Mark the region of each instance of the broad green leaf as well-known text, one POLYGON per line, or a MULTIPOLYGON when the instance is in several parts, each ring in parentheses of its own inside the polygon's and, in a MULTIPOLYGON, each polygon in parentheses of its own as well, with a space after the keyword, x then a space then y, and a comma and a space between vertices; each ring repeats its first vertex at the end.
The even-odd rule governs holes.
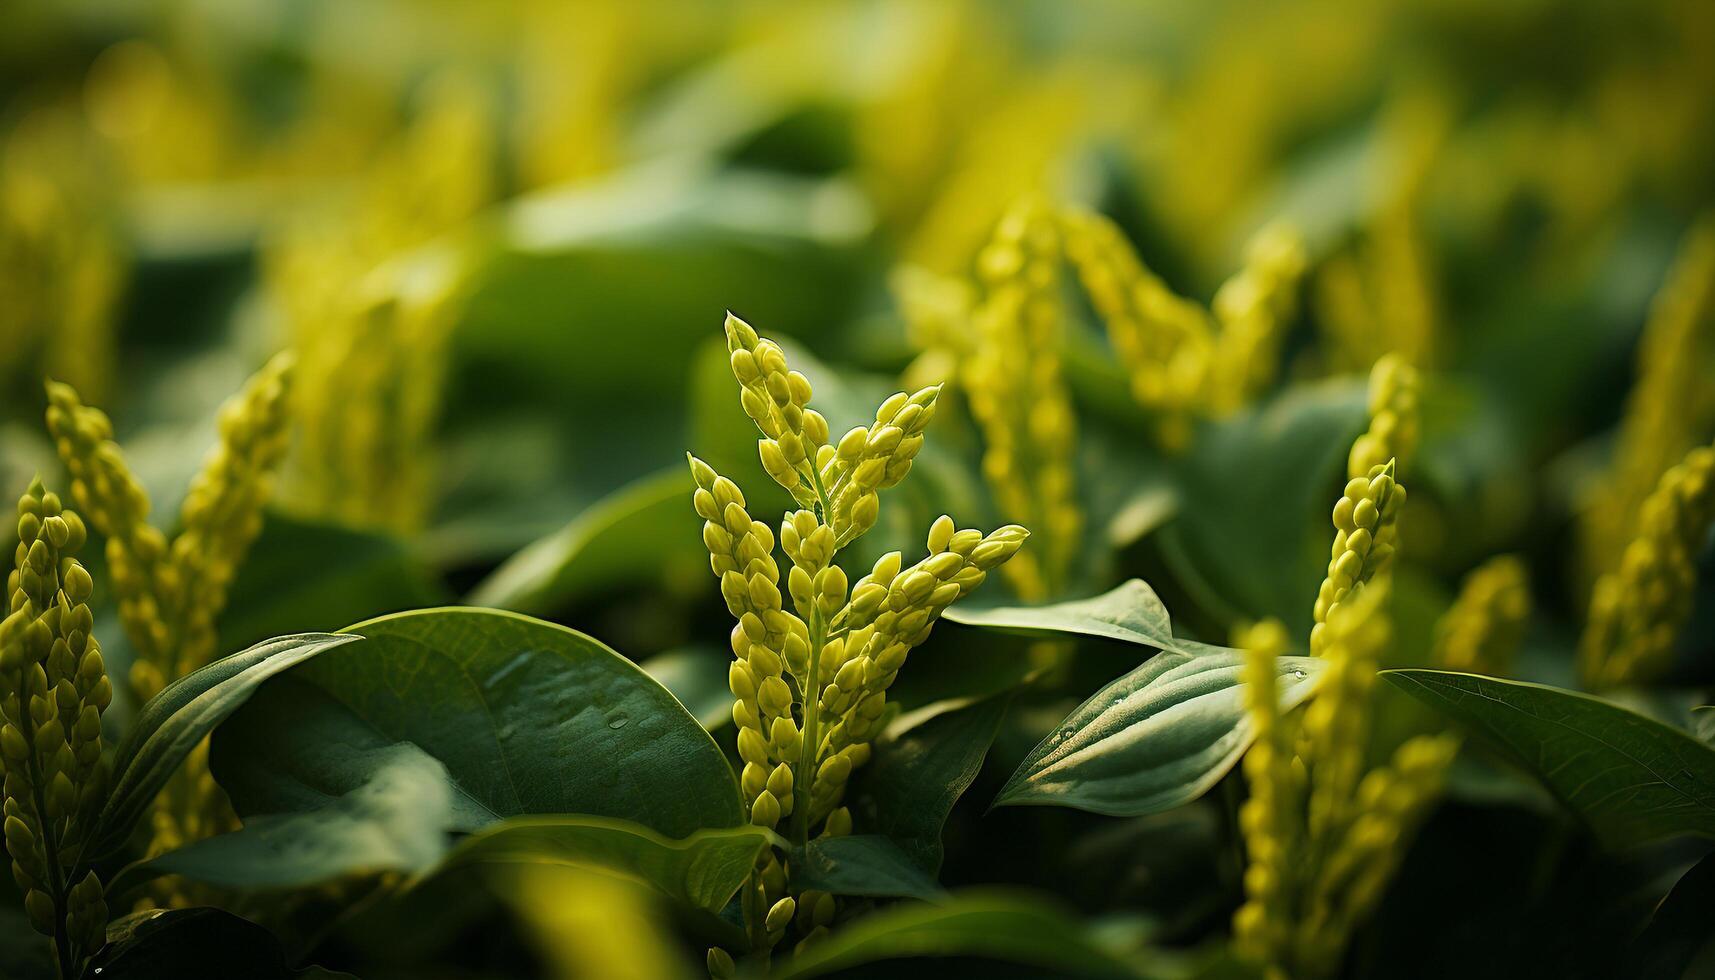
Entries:
POLYGON ((1274 399, 1200 428, 1177 474, 1179 508, 1176 519, 1157 533, 1163 556, 1181 586, 1193 593, 1202 605, 1224 620, 1278 616, 1298 635, 1307 632, 1316 586, 1326 563, 1333 529, 1329 518, 1352 441, 1365 428, 1366 416, 1364 382, 1354 379, 1292 387, 1274 399))
MULTIPOLYGON (((241 829, 195 842, 128 869, 109 886, 117 896, 148 878, 170 874, 233 889, 271 889, 300 887, 333 880, 349 874, 391 871, 413 875, 427 872, 442 858, 450 844, 449 836, 459 822, 454 791, 443 765, 406 743, 389 746, 362 786, 316 809, 248 817, 241 829)), ((300 745, 300 750, 315 752, 314 747, 300 745)))
POLYGON ((455 803, 463 830, 484 816, 580 813, 634 820, 671 837, 741 823, 741 809, 732 769, 713 740, 674 697, 633 663, 588 636, 553 624, 491 609, 447 608, 396 614, 349 628, 369 641, 290 675, 292 680, 317 689, 311 698, 289 690, 254 717, 241 711, 216 738, 214 768, 241 815, 315 807, 364 783, 384 747, 408 742, 443 764, 456 787, 455 803), (282 751, 277 743, 292 737, 277 726, 287 716, 295 725, 341 731, 349 750, 324 754, 282 751))
POLYGON ((1141 579, 1132 579, 1097 597, 1032 607, 983 607, 971 605, 952 605, 942 618, 965 625, 983 627, 1031 636, 1063 634, 1083 635, 1115 640, 1195 656, 1223 649, 1173 637, 1168 611, 1151 587, 1141 579))
POLYGON ((279 678, 260 689, 243 709, 219 727, 211 739, 210 768, 238 814, 244 817, 312 813, 340 806, 344 800, 360 796, 392 770, 403 768, 419 773, 439 772, 450 790, 450 830, 472 832, 500 820, 501 816, 464 790, 447 772, 444 765, 415 744, 383 734, 320 687, 291 675, 279 678))
POLYGON ((750 826, 703 830, 682 839, 669 839, 639 824, 608 818, 572 815, 515 818, 495 825, 461 842, 446 858, 444 869, 479 864, 561 865, 601 869, 634 878, 691 907, 715 914, 724 908, 754 867, 761 852, 780 838, 766 829, 750 826))
POLYGON ((87 857, 90 861, 111 853, 125 843, 148 807, 184 759, 216 726, 241 707, 266 679, 335 648, 354 644, 358 637, 327 634, 302 634, 269 640, 204 667, 176 681, 144 705, 130 731, 116 749, 110 793, 92 831, 87 857))
POLYGON ((642 582, 684 580, 706 570, 707 557, 690 510, 692 485, 688 470, 681 465, 630 485, 583 512, 561 530, 518 551, 472 590, 469 603, 541 615, 605 590, 617 589, 642 582))
POLYGON ((642 661, 640 665, 651 677, 668 689, 707 730, 713 732, 731 723, 733 699, 729 686, 728 673, 731 655, 723 650, 713 648, 689 647, 665 652, 642 661))
POLYGON ((934 898, 944 894, 937 881, 891 839, 878 835, 860 835, 812 841, 793 852, 793 860, 789 863, 794 890, 815 889, 849 896, 934 898))
POLYGON ((1627 845, 1682 834, 1715 837, 1715 750, 1685 732, 1586 694, 1534 684, 1459 673, 1415 669, 1386 671, 1383 675, 1403 690, 1465 726, 1484 743, 1540 781, 1563 804, 1612 844, 1627 845))
POLYGON ((974 957, 1024 965, 1040 969, 1046 977, 1136 977, 1140 973, 1123 959, 1099 945, 1086 929, 1065 912, 1039 900, 1016 894, 972 892, 938 905, 902 904, 853 921, 792 958, 777 962, 768 976, 773 980, 804 980, 883 961, 928 957, 974 957))
POLYGON ((1011 700, 1008 695, 996 695, 916 719, 903 719, 894 726, 901 731, 876 743, 873 761, 862 772, 857 784, 857 796, 864 818, 862 824, 893 840, 920 868, 933 875, 939 872, 943 856, 942 829, 952 808, 977 776, 1011 700))
MULTIPOLYGON (((1170 809, 1198 798, 1230 771, 1254 737, 1243 703, 1243 653, 1224 650, 1198 656, 1164 651, 1094 694, 1031 752, 999 793, 994 805, 1058 805, 1114 816, 1136 816, 1170 809)), ((1325 664, 1309 656, 1278 658, 1280 710, 1289 710, 1309 697, 1325 664)))
POLYGON ((201 977, 242 977, 248 980, 331 980, 350 976, 312 966, 294 970, 279 939, 262 926, 220 909, 202 907, 137 913, 109 924, 107 946, 91 963, 87 975, 135 980, 183 980, 201 977))

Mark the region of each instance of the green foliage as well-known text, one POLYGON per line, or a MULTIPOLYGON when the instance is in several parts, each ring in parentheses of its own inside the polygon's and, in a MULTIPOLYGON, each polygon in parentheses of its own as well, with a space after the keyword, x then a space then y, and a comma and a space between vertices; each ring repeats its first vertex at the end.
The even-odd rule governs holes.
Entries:
POLYGON ((1383 674, 1395 685, 1456 720, 1508 761, 1538 780, 1571 811, 1614 845, 1634 844, 1681 834, 1715 837, 1715 750, 1687 733, 1589 695, 1530 683, 1427 670, 1395 670, 1383 674))
MULTIPOLYGON (((998 795, 995 805, 1061 805, 1105 814, 1133 816, 1159 812, 1197 799, 1231 770, 1253 738, 1241 687, 1244 658, 1237 650, 1198 654, 1161 653, 1093 694, 1029 754, 998 795)), ((1312 695, 1324 661, 1303 657, 1281 657, 1278 662, 1281 711, 1290 710, 1312 695)))

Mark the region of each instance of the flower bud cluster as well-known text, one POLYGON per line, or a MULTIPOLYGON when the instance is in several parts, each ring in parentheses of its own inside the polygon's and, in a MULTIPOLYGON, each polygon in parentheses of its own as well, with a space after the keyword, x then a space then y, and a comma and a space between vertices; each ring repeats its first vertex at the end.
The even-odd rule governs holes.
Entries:
POLYGON ((1319 588, 1313 611, 1314 624, 1311 635, 1311 653, 1322 654, 1326 624, 1337 607, 1387 567, 1397 547, 1397 519, 1406 497, 1405 488, 1394 481, 1395 463, 1390 462, 1372 469, 1368 475, 1350 479, 1333 511, 1333 521, 1336 531, 1326 576, 1319 588))
POLYGON ((1420 384, 1419 373, 1404 358, 1396 354, 1388 354, 1378 359, 1371 371, 1368 394, 1369 427, 1353 444, 1348 461, 1348 478, 1367 476, 1373 469, 1393 459, 1402 473, 1415 452, 1418 440, 1420 384))
MULTIPOLYGON (((810 383, 787 369, 779 347, 730 315, 725 330, 744 409, 763 433, 763 465, 803 504, 780 523, 779 542, 790 563, 783 596, 771 530, 749 515, 739 487, 693 456, 694 510, 703 520, 703 539, 729 611, 736 619, 729 676, 741 769, 739 781, 750 823, 787 833, 795 844, 852 833, 852 813, 840 804, 850 773, 867 761, 886 706, 885 695, 910 649, 924 641, 941 612, 1018 552, 1028 534, 1012 525, 990 534, 959 529, 944 515, 929 529, 929 558, 903 571, 899 553, 890 553, 854 585, 835 561, 838 551, 877 523, 879 492, 902 481, 920 448, 939 393, 939 385, 891 396, 877 409, 875 425, 852 429, 834 445, 827 445, 825 423, 808 407, 810 383), (783 608, 788 595, 796 615, 783 608)), ((813 890, 790 896, 784 854, 769 848, 739 892, 751 950, 769 951, 795 928, 800 948, 825 936, 839 909, 834 895, 813 890)), ((737 966, 730 952, 710 948, 706 965, 714 978, 734 976, 737 966)))
POLYGON ((1029 195, 1008 208, 979 257, 977 271, 985 296, 974 314, 975 342, 972 359, 963 375, 970 408, 984 435, 983 473, 1001 515, 1034 528, 1041 536, 1039 548, 1007 566, 1009 579, 1024 600, 1045 600, 1060 590, 1081 545, 1083 515, 1076 498, 1076 421, 1061 364, 1063 305, 1060 286, 1061 230, 1054 214, 1041 199, 1029 195))
POLYGON ((738 729, 738 750, 743 763, 740 781, 751 823, 771 828, 792 813, 794 803, 792 762, 797 758, 801 744, 799 730, 793 716, 794 695, 784 676, 787 663, 807 665, 809 634, 804 621, 783 609, 778 566, 773 556, 774 536, 766 525, 749 517, 740 488, 694 456, 689 459, 696 486, 694 509, 704 520, 703 537, 728 610, 738 620, 729 637, 735 659, 729 669, 729 686, 735 698, 733 717, 738 729))
MULTIPOLYGON (((270 360, 218 413, 219 439, 190 485, 180 513, 180 532, 171 541, 148 521, 149 501, 113 439, 111 421, 98 409, 83 404, 70 386, 49 382, 47 424, 61 458, 73 478, 72 495, 107 540, 107 560, 122 622, 137 652, 129 677, 135 699, 144 703, 171 682, 211 662, 218 654, 217 618, 225 606, 231 581, 261 528, 263 508, 271 497, 287 443, 293 355, 285 352, 270 360)), ((151 855, 233 828, 236 820, 208 769, 206 741, 192 752, 153 807, 151 855)))
POLYGON ((1263 228, 1247 246, 1245 266, 1219 287, 1211 306, 1221 328, 1216 338, 1203 399, 1207 411, 1217 415, 1229 414, 1254 400, 1272 381, 1280 358, 1280 347, 1286 328, 1296 312, 1298 289, 1308 263, 1305 247, 1297 232, 1280 224, 1263 228))
POLYGON ((1637 535, 1625 548, 1618 567, 1597 581, 1586 628, 1581 640, 1580 665, 1586 680, 1594 687, 1609 687, 1657 676, 1669 667, 1675 641, 1690 616, 1696 581, 1696 559, 1715 519, 1715 447, 1699 447, 1663 475, 1654 491, 1644 502, 1637 520, 1637 535))
POLYGON ((1299 803, 1302 793, 1292 765, 1292 747, 1278 710, 1277 660, 1287 649, 1287 633, 1278 621, 1268 620, 1239 631, 1234 643, 1247 652, 1244 670, 1245 706, 1256 739, 1242 761, 1251 793, 1240 809, 1239 818, 1249 862, 1244 875, 1245 902, 1233 919, 1237 947, 1254 957, 1266 957, 1289 941, 1291 928, 1290 855, 1295 842, 1295 828, 1289 808, 1299 803))
POLYGON ((74 958, 68 976, 104 942, 107 912, 99 879, 82 865, 79 855, 106 793, 107 773, 102 753, 101 716, 114 696, 93 630, 91 575, 73 557, 87 539, 83 522, 37 480, 19 502, 19 543, 8 581, 9 613, 0 624, 0 766, 4 771, 4 837, 31 924, 74 958))
POLYGON ((784 353, 776 342, 761 337, 744 321, 729 313, 726 318, 725 329, 731 369, 740 386, 742 407, 764 436, 759 442, 760 459, 767 473, 805 507, 815 505, 818 499, 811 470, 818 466, 818 449, 828 444, 829 430, 825 418, 807 406, 814 392, 805 375, 788 369, 784 353))
POLYGON ((816 779, 812 789, 812 821, 837 806, 851 771, 868 759, 868 741, 877 733, 886 703, 886 695, 911 649, 925 641, 943 610, 981 585, 989 572, 1015 556, 1028 536, 1026 529, 1012 524, 985 535, 973 529, 956 530, 952 518, 944 515, 932 524, 928 538, 929 557, 902 571, 900 553, 892 552, 878 560, 871 572, 854 583, 843 636, 825 647, 818 682, 820 710, 830 723, 821 730, 816 779))
POLYGON ((1715 215, 1705 215, 1687 233, 1666 279, 1656 294, 1638 344, 1635 380, 1626 401, 1610 473, 1583 513, 1582 553, 1590 581, 1614 569, 1635 533, 1643 501, 1654 491, 1662 475, 1704 436, 1702 428, 1707 425, 1708 362, 1715 353, 1715 215))
MULTIPOLYGON (((1164 435, 1184 436, 1183 426, 1202 401, 1215 343, 1214 327, 1206 310, 1174 293, 1161 279, 1143 265, 1120 229, 1104 216, 1091 211, 1069 210, 1062 215, 1067 255, 1106 328, 1109 340, 1130 378, 1132 394, 1140 405, 1164 416, 1164 435)), ((1236 294, 1227 301, 1236 310, 1240 303, 1236 294)))
POLYGON ((1398 865, 1406 841, 1439 792, 1441 780, 1456 751, 1457 741, 1447 736, 1418 736, 1400 745, 1390 764, 1365 771, 1379 654, 1389 641, 1390 626, 1385 613, 1387 579, 1381 578, 1338 606, 1327 621, 1319 690, 1295 731, 1278 711, 1276 658, 1285 648, 1285 635, 1276 624, 1260 624, 1238 639, 1249 649, 1245 673, 1246 708, 1257 737, 1243 764, 1251 792, 1239 815, 1249 858, 1244 878, 1246 899, 1233 920, 1240 954, 1266 967, 1269 976, 1324 976, 1335 970, 1354 926, 1373 908, 1398 865))
POLYGON ((1468 575, 1455 602, 1437 623, 1433 662, 1444 669, 1504 676, 1509 672, 1513 656, 1522 639, 1531 608, 1527 573, 1524 563, 1517 556, 1503 555, 1491 559, 1468 575))
POLYGON ((818 456, 821 480, 829 495, 830 524, 835 534, 836 547, 843 547, 873 527, 879 516, 879 492, 897 486, 909 472, 924 440, 924 431, 934 416, 941 386, 936 384, 911 393, 895 392, 880 405, 872 425, 855 427, 845 433, 834 447, 818 456))

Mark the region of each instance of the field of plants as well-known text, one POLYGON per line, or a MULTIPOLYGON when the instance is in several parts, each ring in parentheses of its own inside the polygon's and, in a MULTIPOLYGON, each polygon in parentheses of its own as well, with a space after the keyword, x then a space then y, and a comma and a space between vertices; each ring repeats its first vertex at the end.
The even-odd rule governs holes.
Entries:
POLYGON ((577 0, 157 0, 17 0, 0 6, 0 497, 19 500, 0 628, 0 764, 8 874, 0 877, 0 979, 18 980, 1070 978, 1202 980, 1458 977, 1715 978, 1715 3, 1704 0, 1303 0, 577 0))

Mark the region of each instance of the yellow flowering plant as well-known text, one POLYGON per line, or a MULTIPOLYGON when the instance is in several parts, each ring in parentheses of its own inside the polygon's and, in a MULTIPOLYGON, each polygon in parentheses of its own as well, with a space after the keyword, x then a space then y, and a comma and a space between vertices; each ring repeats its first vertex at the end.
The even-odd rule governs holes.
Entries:
MULTIPOLYGON (((774 531, 748 513, 741 489, 694 456, 689 458, 696 489, 693 502, 723 599, 737 621, 729 637, 734 659, 729 669, 744 804, 750 824, 782 831, 788 844, 801 848, 813 839, 841 837, 852 832, 853 815, 841 804, 851 772, 870 759, 870 744, 887 718, 887 693, 912 648, 922 644, 947 606, 975 590, 990 572, 1018 553, 1029 533, 1013 524, 989 533, 957 528, 951 516, 940 516, 928 531, 928 556, 906 567, 899 552, 890 552, 853 583, 836 561, 837 553, 877 523, 880 493, 906 478, 934 413, 939 387, 897 393, 879 405, 873 422, 831 440, 827 421, 810 405, 813 389, 806 376, 790 370, 781 347, 729 313, 725 325, 727 346, 743 409, 763 435, 757 446, 764 470, 803 506, 784 516, 778 541, 790 565, 783 593, 774 531)), ((814 890, 789 894, 788 855, 768 851, 741 892, 749 947, 739 953, 766 960, 771 950, 793 930, 800 948, 826 934, 838 910, 833 896, 814 890)), ((708 955, 709 972, 721 980, 734 974, 734 957, 717 946, 708 955)))

